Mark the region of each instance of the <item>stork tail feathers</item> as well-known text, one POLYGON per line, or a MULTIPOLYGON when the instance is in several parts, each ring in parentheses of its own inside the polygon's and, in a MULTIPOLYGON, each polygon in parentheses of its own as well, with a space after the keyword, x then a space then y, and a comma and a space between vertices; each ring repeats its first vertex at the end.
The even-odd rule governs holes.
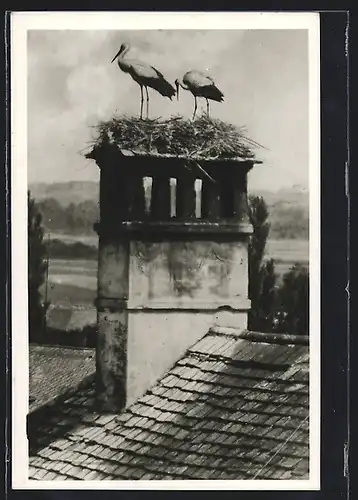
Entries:
POLYGON ((153 80, 151 83, 152 88, 153 88, 159 92, 162 96, 167 97, 171 99, 176 94, 176 90, 174 88, 168 81, 163 78, 161 78, 157 80, 153 80))
POLYGON ((207 92, 205 92, 206 97, 212 100, 219 102, 223 102, 224 100, 224 96, 222 92, 214 85, 208 88, 207 92))

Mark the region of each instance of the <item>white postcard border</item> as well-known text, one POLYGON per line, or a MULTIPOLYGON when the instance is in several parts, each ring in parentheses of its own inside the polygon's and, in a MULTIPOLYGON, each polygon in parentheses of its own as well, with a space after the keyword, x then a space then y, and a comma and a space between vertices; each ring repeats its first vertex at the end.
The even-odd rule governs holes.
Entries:
POLYGON ((320 370, 320 223, 320 62, 319 13, 285 12, 286 13, 190 12, 17 12, 11 14, 11 207, 12 219, 11 236, 12 272, 12 401, 12 489, 101 489, 116 490, 120 489, 245 490, 316 490, 320 488, 320 395, 321 391, 320 370), (178 29, 209 30, 306 29, 309 34, 309 186, 310 220, 309 264, 310 272, 310 476, 309 480, 182 481, 36 481, 28 479, 28 443, 26 433, 26 417, 28 412, 29 384, 27 282, 27 47, 27 30, 71 30, 101 30, 178 29))

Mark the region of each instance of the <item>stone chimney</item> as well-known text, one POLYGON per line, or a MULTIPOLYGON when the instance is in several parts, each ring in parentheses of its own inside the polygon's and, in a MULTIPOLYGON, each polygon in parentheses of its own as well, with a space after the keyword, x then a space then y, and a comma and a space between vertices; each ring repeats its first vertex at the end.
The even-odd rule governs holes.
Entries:
POLYGON ((100 189, 100 220, 96 227, 99 237, 99 254, 97 307, 98 313, 97 379, 98 396, 104 410, 118 410, 132 403, 154 384, 184 353, 186 349, 207 333, 211 326, 247 328, 248 298, 248 239, 252 231, 248 215, 247 188, 247 174, 254 164, 253 160, 218 160, 189 164, 177 157, 134 156, 109 145, 91 155, 101 170, 100 189), (150 204, 146 203, 145 182, 151 186, 150 204), (201 190, 194 189, 201 183, 201 190))

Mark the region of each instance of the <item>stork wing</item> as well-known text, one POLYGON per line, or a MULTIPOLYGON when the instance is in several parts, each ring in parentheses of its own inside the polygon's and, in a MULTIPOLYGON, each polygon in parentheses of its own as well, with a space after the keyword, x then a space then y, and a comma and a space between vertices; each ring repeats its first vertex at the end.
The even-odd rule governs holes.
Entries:
POLYGON ((210 77, 207 75, 203 73, 198 71, 192 70, 184 75, 183 80, 184 83, 189 86, 193 86, 199 88, 205 87, 209 86, 214 85, 214 80, 210 77))
POLYGON ((152 65, 151 67, 156 73, 160 78, 164 78, 164 75, 154 67, 152 65))
POLYGON ((141 78, 150 78, 163 77, 160 72, 150 65, 138 60, 124 60, 131 69, 131 74, 132 72, 134 77, 135 76, 141 78))

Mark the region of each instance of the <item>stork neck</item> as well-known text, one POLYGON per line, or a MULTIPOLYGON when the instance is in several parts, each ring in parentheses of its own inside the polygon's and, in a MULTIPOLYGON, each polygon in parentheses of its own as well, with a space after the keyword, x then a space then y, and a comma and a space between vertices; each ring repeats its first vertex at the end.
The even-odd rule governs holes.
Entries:
POLYGON ((121 53, 118 57, 118 60, 123 60, 125 55, 127 54, 130 48, 128 45, 121 53))
POLYGON ((185 90, 189 90, 189 87, 184 83, 182 78, 178 79, 178 84, 185 90))

